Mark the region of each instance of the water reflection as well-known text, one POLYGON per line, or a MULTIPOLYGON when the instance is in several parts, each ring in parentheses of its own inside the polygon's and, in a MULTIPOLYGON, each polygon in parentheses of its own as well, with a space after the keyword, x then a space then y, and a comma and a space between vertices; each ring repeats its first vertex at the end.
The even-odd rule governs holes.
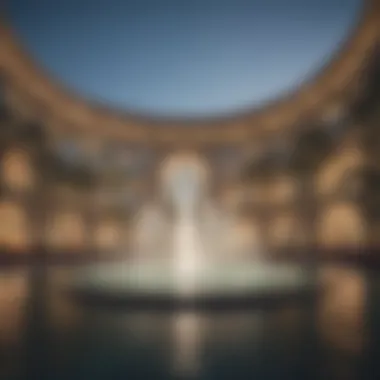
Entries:
POLYGON ((352 269, 332 268, 328 268, 322 273, 324 286, 324 291, 321 297, 318 312, 319 324, 322 336, 326 343, 342 351, 353 354, 358 354, 363 350, 365 343, 365 309, 367 302, 367 285, 365 275, 352 269))
MULTIPOLYGON (((379 330, 375 321, 368 316, 368 310, 377 309, 373 282, 378 282, 376 276, 369 277, 363 272, 343 267, 328 267, 319 271, 323 290, 316 305, 315 319, 317 336, 319 340, 319 360, 314 363, 310 349, 313 333, 309 322, 310 308, 296 304, 271 310, 242 313, 184 314, 120 313, 83 310, 74 305, 62 292, 60 285, 62 278, 70 273, 48 270, 49 283, 38 281, 40 289, 31 297, 25 270, 0 273, 0 377, 5 378, 25 360, 21 348, 26 348, 34 354, 28 357, 39 365, 45 362, 47 353, 54 363, 52 367, 54 378, 90 379, 127 378, 158 378, 235 379, 255 377, 269 379, 306 378, 363 379, 362 374, 379 359, 369 362, 375 339, 369 340, 370 335, 379 330), (25 325, 30 332, 24 335, 25 325), (44 286, 50 292, 42 291, 44 286)), ((44 276, 39 272, 36 277, 44 276)))
POLYGON ((27 294, 27 284, 26 271, 24 270, 14 272, 0 272, 0 340, 2 343, 13 344, 20 339, 20 327, 22 320, 27 294))
POLYGON ((195 377, 201 368, 201 357, 202 355, 201 350, 202 326, 203 328, 200 318, 196 314, 188 313, 185 313, 174 316, 173 327, 173 356, 172 363, 174 374, 185 377, 195 377))
POLYGON ((325 356, 326 371, 335 379, 349 380, 354 379, 363 379, 363 354, 368 352, 368 346, 369 326, 366 322, 367 306, 375 300, 369 300, 368 293, 371 284, 367 277, 364 273, 348 268, 333 267, 325 269, 321 274, 321 280, 325 286, 319 302, 318 313, 318 325, 325 356))
POLYGON ((12 272, 2 271, 0 274, 0 378, 6 378, 15 372, 16 368, 15 363, 16 360, 21 360, 21 355, 19 343, 22 339, 22 334, 21 327, 23 323, 24 310, 27 294, 27 285, 25 271, 12 272))

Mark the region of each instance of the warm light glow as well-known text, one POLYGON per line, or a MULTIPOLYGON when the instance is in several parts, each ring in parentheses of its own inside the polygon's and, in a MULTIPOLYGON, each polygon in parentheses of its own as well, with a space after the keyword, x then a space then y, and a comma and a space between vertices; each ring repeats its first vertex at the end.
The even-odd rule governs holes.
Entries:
POLYGON ((4 201, 0 203, 0 246, 5 247, 17 252, 23 252, 31 244, 31 234, 29 230, 25 211, 22 207, 22 205, 11 201, 4 201))
POLYGON ((200 359, 200 349, 202 344, 201 340, 202 336, 202 326, 199 315, 190 313, 183 313, 179 314, 176 314, 173 321, 174 343, 175 351, 173 357, 173 369, 176 374, 184 376, 194 376, 199 370, 201 366, 200 359))
POLYGON ((185 159, 176 166, 176 162, 169 163, 171 171, 166 171, 166 176, 163 185, 174 210, 173 225, 173 247, 174 269, 177 275, 179 288, 185 292, 193 290, 195 285, 196 274, 201 268, 200 259, 206 255, 203 248, 199 231, 199 224, 197 216, 197 206, 201 205, 204 189, 204 173, 196 160, 185 159))
POLYGON ((231 257, 247 257, 247 252, 253 253, 250 257, 257 259, 255 252, 260 251, 258 241, 259 237, 255 230, 255 223, 245 223, 243 234, 241 222, 237 216, 229 214, 223 207, 212 200, 209 193, 209 172, 206 165, 200 157, 195 154, 185 152, 172 155, 164 163, 159 176, 161 195, 159 200, 144 207, 136 223, 134 255, 136 260, 147 259, 170 260, 173 273, 177 281, 177 288, 185 293, 192 293, 195 289, 203 272, 210 262, 221 261, 231 257), (249 234, 251 239, 247 240, 249 234), (252 230, 250 235, 250 226, 252 230))

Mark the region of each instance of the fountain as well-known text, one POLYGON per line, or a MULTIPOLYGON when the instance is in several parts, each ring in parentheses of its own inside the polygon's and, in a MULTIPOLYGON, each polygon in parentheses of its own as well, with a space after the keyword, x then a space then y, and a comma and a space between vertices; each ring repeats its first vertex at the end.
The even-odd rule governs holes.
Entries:
POLYGON ((206 307, 247 306, 253 301, 305 294, 305 290, 313 289, 310 277, 302 266, 266 263, 263 258, 260 241, 251 241, 248 246, 241 243, 235 235, 235 227, 238 222, 237 216, 231 215, 210 199, 208 185, 209 175, 205 164, 198 156, 191 154, 177 154, 169 158, 164 164, 159 176, 160 188, 157 200, 143 207, 136 220, 131 256, 122 263, 110 264, 95 264, 81 271, 75 281, 74 287, 76 295, 88 300, 105 301, 137 307, 196 306, 206 307), (246 257, 246 251, 250 251, 250 257, 246 257))
POLYGON ((177 277, 177 285, 179 290, 186 293, 190 293, 194 291, 196 283, 195 282, 197 274, 202 270, 202 257, 205 257, 206 252, 204 250, 203 243, 199 229, 199 223, 197 223, 197 210, 201 200, 202 186, 202 178, 190 160, 190 164, 185 162, 177 168, 170 166, 167 167, 166 179, 163 183, 173 210, 172 229, 173 249, 172 247, 173 267, 173 272, 177 277))

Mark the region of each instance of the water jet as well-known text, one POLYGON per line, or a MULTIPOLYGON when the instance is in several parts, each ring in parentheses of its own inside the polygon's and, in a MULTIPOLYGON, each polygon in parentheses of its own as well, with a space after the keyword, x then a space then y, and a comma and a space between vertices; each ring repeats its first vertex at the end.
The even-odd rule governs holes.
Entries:
POLYGON ((130 258, 123 262, 107 264, 94 264, 81 271, 74 281, 75 294, 84 301, 137 308, 149 307, 156 308, 190 307, 213 308, 248 307, 262 301, 284 300, 289 298, 308 297, 315 286, 309 272, 301 265, 271 263, 264 260, 265 255, 259 241, 253 242, 247 247, 242 247, 235 235, 234 228, 239 218, 225 211, 222 206, 212 200, 209 193, 209 174, 206 163, 198 156, 186 153, 172 155, 165 161, 159 174, 159 187, 157 200, 145 206, 139 214, 135 224, 134 241, 130 258), (249 257, 242 252, 247 250, 251 253, 249 257))

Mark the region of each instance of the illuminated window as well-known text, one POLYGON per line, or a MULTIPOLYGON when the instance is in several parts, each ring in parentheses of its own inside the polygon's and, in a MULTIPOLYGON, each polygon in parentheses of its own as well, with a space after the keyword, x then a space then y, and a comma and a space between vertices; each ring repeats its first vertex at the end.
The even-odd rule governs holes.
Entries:
POLYGON ((300 220, 291 215, 283 215, 275 217, 270 224, 269 229, 269 242, 270 246, 275 247, 282 247, 295 246, 300 245, 305 243, 305 232, 301 227, 300 220))
POLYGON ((84 225, 81 217, 77 213, 71 212, 63 212, 65 213, 58 214, 53 217, 52 223, 48 226, 47 235, 48 246, 52 249, 63 249, 68 250, 75 249, 83 249, 85 236, 84 225))
POLYGON ((353 171, 362 164, 362 156, 359 150, 355 149, 352 147, 348 147, 342 150, 338 155, 334 156, 326 162, 326 163, 321 169, 316 178, 316 188, 319 195, 328 195, 338 191, 349 173, 353 171))
POLYGON ((365 236, 365 225, 359 209, 354 205, 343 203, 341 204, 337 204, 330 207, 325 210, 320 219, 318 225, 318 234, 320 245, 327 247, 356 247, 363 244, 365 236))
POLYGON ((107 251, 114 250, 118 248, 121 242, 120 230, 119 230, 118 226, 115 222, 111 221, 105 221, 101 222, 96 230, 95 238, 95 242, 98 249, 107 251))
POLYGON ((271 203, 278 204, 291 203, 295 198, 297 189, 297 185, 295 181, 291 178, 284 177, 280 177, 273 180, 268 189, 268 195, 267 193, 268 199, 271 203))
POLYGON ((234 241, 234 249, 230 251, 233 256, 232 258, 236 258, 236 253, 240 253, 243 255, 247 255, 247 257, 252 257, 252 255, 260 254, 262 243, 261 239, 260 228, 257 222, 253 220, 249 219, 245 219, 241 218, 243 219, 237 221, 236 226, 232 229, 231 234, 234 241))
POLYGON ((30 157, 26 151, 21 149, 13 149, 5 153, 2 163, 3 179, 7 187, 12 190, 17 191, 31 190, 34 184, 35 180, 35 174, 32 168, 30 157))
POLYGON ((0 246, 8 248, 14 251, 25 251, 29 247, 30 241, 30 237, 27 228, 27 224, 25 212, 20 205, 12 202, 2 202, 0 205, 0 246))

